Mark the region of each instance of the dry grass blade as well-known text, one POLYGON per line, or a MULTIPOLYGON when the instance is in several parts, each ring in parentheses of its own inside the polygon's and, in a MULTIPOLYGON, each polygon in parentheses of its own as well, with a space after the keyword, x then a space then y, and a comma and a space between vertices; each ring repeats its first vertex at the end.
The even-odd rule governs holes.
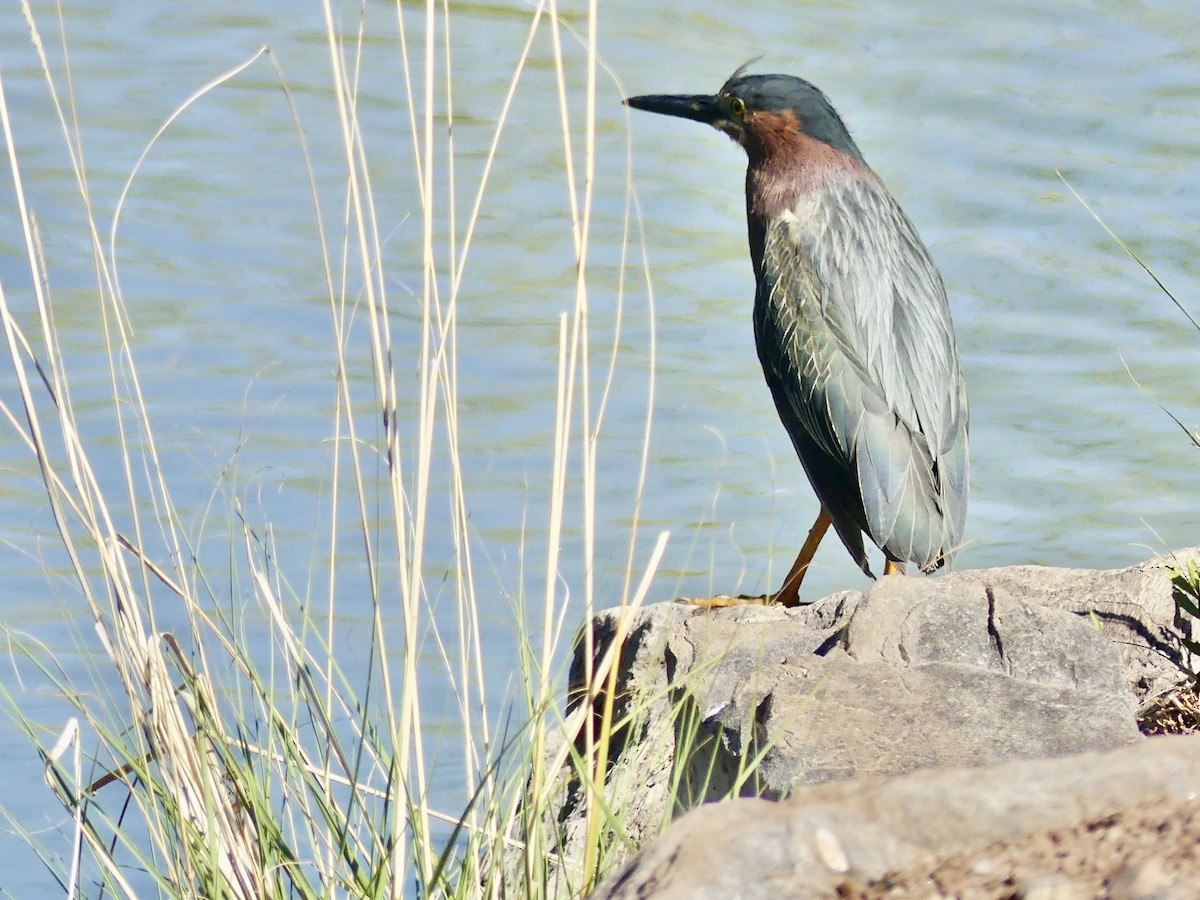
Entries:
POLYGON ((156 129, 121 186, 110 227, 101 228, 93 209, 63 15, 58 21, 62 59, 47 53, 33 12, 24 4, 86 222, 102 322, 117 467, 95 466, 94 421, 77 416, 35 216, 27 207, 1 76, 0 117, 36 301, 27 322, 0 291, 0 314, 18 398, 0 412, 36 461, 80 603, 90 614, 101 650, 82 688, 39 646, 24 651, 77 717, 45 748, 14 695, 0 691, 43 753, 54 795, 72 816, 72 851, 59 866, 56 847, 42 851, 48 866, 69 893, 95 882, 101 892, 189 897, 359 896, 541 897, 585 893, 619 854, 605 843, 622 832, 622 807, 604 769, 614 729, 611 695, 630 622, 648 598, 669 537, 640 541, 637 522, 649 459, 649 409, 654 400, 653 293, 646 264, 630 267, 627 243, 640 239, 635 198, 627 175, 611 348, 593 334, 593 212, 602 188, 598 174, 599 17, 593 0, 572 32, 551 0, 524 11, 516 57, 471 181, 459 161, 454 102, 461 73, 449 34, 458 10, 447 2, 397 8, 395 28, 409 130, 417 232, 409 260, 421 283, 404 315, 394 309, 367 125, 362 107, 364 72, 379 46, 368 7, 352 12, 322 2, 331 83, 326 98, 338 164, 313 165, 297 99, 277 56, 265 47, 191 93, 156 129), (169 462, 160 455, 132 340, 136 321, 124 300, 117 264, 145 169, 189 115, 265 60, 276 80, 265 89, 287 110, 304 163, 327 297, 335 374, 324 564, 318 589, 295 589, 286 574, 297 564, 274 546, 272 526, 252 524, 240 500, 232 461, 222 472, 211 499, 228 501, 228 572, 213 572, 177 511, 169 462), (544 482, 537 488, 545 547, 519 542, 523 578, 513 601, 522 678, 512 705, 498 716, 486 602, 481 600, 471 490, 460 442, 471 425, 458 391, 460 306, 496 170, 506 164, 502 136, 546 36, 562 141, 564 268, 573 272, 557 330, 556 380, 542 402, 554 421, 544 482), (560 692, 570 629, 592 616, 597 600, 598 499, 608 494, 600 458, 606 411, 619 374, 627 289, 643 280, 651 342, 644 427, 631 506, 616 638, 602 651, 586 645, 585 702, 563 717, 560 692), (428 711, 432 671, 449 687, 461 747, 459 809, 434 804, 446 768, 428 711), (566 859, 554 814, 565 778, 586 785, 589 838, 580 859, 566 859), (355 645, 362 667, 343 669, 346 614, 369 609, 368 635, 355 645), (340 564, 351 546, 367 596, 345 599, 340 564), (428 549, 436 538, 453 547, 453 571, 443 578, 428 549), (584 560, 574 574, 562 549, 575 534, 584 560), (566 53, 562 31, 576 34, 582 53, 566 53), (333 188, 342 200, 332 215, 321 202, 333 188), (453 602, 433 606, 439 590, 453 602))

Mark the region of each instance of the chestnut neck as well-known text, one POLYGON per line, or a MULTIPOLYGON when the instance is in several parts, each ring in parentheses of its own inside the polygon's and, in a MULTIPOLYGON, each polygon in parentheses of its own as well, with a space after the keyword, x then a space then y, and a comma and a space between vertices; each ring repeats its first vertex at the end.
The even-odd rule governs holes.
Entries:
POLYGON ((745 128, 739 141, 746 151, 749 159, 746 177, 746 202, 751 254, 756 276, 759 277, 766 230, 769 224, 784 213, 795 209, 802 197, 839 182, 854 178, 875 177, 851 141, 847 151, 805 134, 801 123, 792 111, 780 113, 754 113, 746 117, 745 128))

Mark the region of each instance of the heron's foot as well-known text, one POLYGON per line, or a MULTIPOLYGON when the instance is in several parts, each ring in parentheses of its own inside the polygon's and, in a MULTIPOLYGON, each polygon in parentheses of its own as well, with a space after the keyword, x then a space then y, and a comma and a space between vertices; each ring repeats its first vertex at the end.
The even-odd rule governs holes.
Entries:
POLYGON ((791 583, 793 579, 789 579, 776 593, 771 596, 771 603, 787 607, 795 607, 800 605, 799 594, 799 579, 795 579, 797 583, 791 583))
POLYGON ((743 594, 738 596, 720 595, 708 598, 696 598, 684 597, 678 598, 676 602, 707 609, 725 608, 743 605, 770 605, 773 601, 768 595, 752 596, 743 594))
POLYGON ((904 563, 899 563, 888 559, 885 563, 884 575, 907 575, 907 565, 904 563))

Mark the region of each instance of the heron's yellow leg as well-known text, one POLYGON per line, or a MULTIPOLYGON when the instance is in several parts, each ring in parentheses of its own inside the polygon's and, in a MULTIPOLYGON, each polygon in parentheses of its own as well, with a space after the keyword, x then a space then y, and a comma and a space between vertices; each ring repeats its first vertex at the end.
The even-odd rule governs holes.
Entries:
POLYGON ((799 589, 809 566, 821 541, 831 524, 831 519, 823 506, 788 574, 779 589, 772 597, 772 602, 789 607, 799 605, 799 589))
POLYGON ((902 575, 906 575, 906 564, 895 562, 889 559, 885 563, 884 575, 891 575, 895 574, 902 575))

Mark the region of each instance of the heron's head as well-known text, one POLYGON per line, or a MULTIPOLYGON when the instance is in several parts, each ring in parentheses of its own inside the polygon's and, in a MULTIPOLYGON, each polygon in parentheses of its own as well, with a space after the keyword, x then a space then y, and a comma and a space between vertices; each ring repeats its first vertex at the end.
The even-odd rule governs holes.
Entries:
POLYGON ((815 151, 827 156, 830 151, 865 166, 865 161, 837 112, 819 89, 803 79, 781 74, 747 75, 743 67, 736 71, 715 95, 647 95, 628 98, 625 103, 632 108, 704 122, 726 134, 745 148, 752 163, 769 161, 779 153, 806 156, 815 151))

